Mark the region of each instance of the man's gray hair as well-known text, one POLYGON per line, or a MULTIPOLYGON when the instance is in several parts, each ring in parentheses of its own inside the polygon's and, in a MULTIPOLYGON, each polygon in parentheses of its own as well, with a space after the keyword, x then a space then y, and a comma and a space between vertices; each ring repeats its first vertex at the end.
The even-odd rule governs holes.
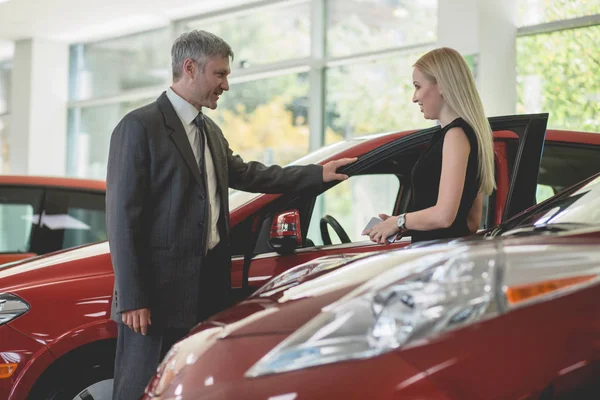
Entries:
POLYGON ((221 38, 211 33, 200 30, 194 30, 189 32, 184 33, 175 40, 171 49, 173 82, 179 80, 183 72, 183 64, 186 58, 190 58, 196 61, 203 70, 208 59, 215 56, 229 57, 233 60, 234 54, 230 46, 221 38))

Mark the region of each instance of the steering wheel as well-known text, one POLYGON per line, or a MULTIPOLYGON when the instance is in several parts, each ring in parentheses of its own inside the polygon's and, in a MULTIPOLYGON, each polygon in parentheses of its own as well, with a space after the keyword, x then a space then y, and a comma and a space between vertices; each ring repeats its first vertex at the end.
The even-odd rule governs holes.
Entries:
POLYGON ((332 244, 331 240, 327 226, 329 224, 333 229, 336 233, 342 243, 350 243, 351 241, 349 237, 345 231, 339 223, 335 218, 329 215, 324 215, 320 220, 320 228, 322 239, 324 245, 330 245, 332 244))

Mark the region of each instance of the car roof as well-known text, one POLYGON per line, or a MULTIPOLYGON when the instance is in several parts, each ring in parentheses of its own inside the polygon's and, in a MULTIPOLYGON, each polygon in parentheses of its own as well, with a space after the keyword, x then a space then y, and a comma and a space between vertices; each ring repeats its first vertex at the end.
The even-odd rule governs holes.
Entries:
POLYGON ((45 187, 82 190, 91 191, 97 191, 106 192, 106 185, 104 181, 100 180, 96 180, 75 178, 56 177, 44 176, 22 175, 0 175, 0 186, 42 187, 45 187))
POLYGON ((553 129, 547 129, 546 134, 546 140, 556 142, 563 142, 577 144, 600 145, 600 134, 591 132, 572 131, 553 129))

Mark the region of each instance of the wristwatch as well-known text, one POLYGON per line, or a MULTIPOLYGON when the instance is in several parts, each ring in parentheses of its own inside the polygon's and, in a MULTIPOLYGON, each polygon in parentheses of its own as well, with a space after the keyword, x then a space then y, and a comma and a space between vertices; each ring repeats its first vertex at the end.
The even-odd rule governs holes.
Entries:
POLYGON ((406 225, 405 227, 406 220, 405 215, 406 217, 406 213, 403 213, 399 215, 397 221, 397 225, 401 232, 407 230, 406 225))

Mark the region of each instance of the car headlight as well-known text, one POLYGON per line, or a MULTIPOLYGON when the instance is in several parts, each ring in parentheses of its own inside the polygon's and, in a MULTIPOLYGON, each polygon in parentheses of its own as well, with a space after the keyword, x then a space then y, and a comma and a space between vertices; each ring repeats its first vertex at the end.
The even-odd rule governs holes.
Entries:
POLYGON ((496 252, 490 248, 477 251, 460 249, 451 253, 440 253, 419 258, 379 275, 343 298, 327 307, 318 315, 277 346, 260 360, 246 373, 246 377, 255 377, 347 360, 369 358, 395 349, 420 343, 438 334, 470 324, 496 314, 499 307, 495 304, 496 276, 496 252))
POLYGON ((0 326, 16 318, 25 313, 29 310, 29 304, 17 296, 11 294, 5 293, 0 293, 0 326))
POLYGON ((336 268, 353 260, 366 257, 374 253, 370 252, 364 253, 329 256, 321 257, 296 266, 282 273, 268 282, 254 293, 254 296, 269 296, 273 290, 277 290, 293 286, 299 283, 303 279, 309 276, 336 268))
POLYGON ((162 394, 169 388, 176 377, 184 372, 186 366, 194 364, 200 357, 203 353, 209 349, 223 331, 223 327, 211 327, 187 337, 174 345, 168 352, 159 366, 155 376, 148 385, 146 392, 152 396, 158 396, 162 394))

